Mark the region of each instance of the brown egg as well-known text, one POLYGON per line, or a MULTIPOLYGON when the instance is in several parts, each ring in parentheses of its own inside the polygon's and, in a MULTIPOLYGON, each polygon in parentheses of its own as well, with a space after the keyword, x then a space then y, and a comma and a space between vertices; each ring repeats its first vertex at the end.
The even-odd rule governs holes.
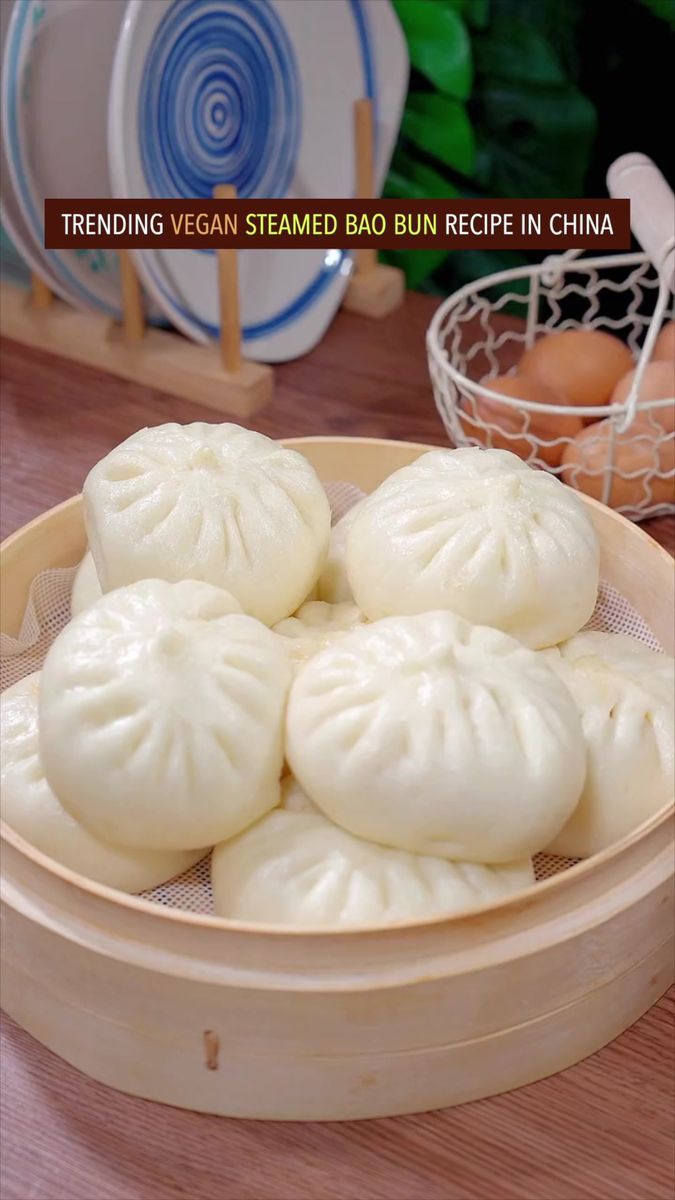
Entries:
POLYGON ((656 340, 652 356, 653 360, 675 360, 675 322, 671 321, 663 326, 656 340))
MULTIPOLYGON (((657 423, 668 432, 675 432, 675 362, 661 360, 648 363, 642 379, 639 396, 640 401, 671 399, 671 405, 644 413, 638 413, 638 417, 648 425, 657 423)), ((619 383, 614 390, 611 399, 611 404, 622 404, 626 402, 635 374, 634 368, 619 383)))
POLYGON ((632 355, 624 343, 612 335, 598 330, 568 330, 543 336, 524 354, 519 366, 519 373, 535 378, 566 397, 567 402, 573 405, 591 407, 607 404, 617 383, 634 365, 632 355))
MULTIPOLYGON (((567 442, 549 445, 558 438, 572 438, 584 427, 580 416, 551 413, 526 412, 478 395, 472 400, 466 399, 463 403, 464 412, 459 418, 467 436, 474 437, 487 447, 509 450, 527 461, 534 450, 538 459, 550 466, 560 465, 567 442), (491 428, 486 429, 479 425, 480 420, 491 428)), ((483 379, 483 385, 505 396, 541 404, 566 405, 566 399, 536 379, 515 375, 483 379)))
MULTIPOLYGON (((656 438, 653 430, 638 417, 627 433, 616 435, 611 473, 611 487, 607 503, 612 507, 642 507, 653 504, 672 503, 675 499, 675 477, 663 478, 638 474, 658 470, 661 475, 675 470, 675 439, 664 434, 663 439, 656 438), (629 474, 637 473, 634 478, 623 478, 617 471, 629 474)), ((585 428, 564 451, 562 475, 564 482, 599 500, 603 500, 603 488, 610 461, 610 434, 612 422, 606 419, 585 428)))

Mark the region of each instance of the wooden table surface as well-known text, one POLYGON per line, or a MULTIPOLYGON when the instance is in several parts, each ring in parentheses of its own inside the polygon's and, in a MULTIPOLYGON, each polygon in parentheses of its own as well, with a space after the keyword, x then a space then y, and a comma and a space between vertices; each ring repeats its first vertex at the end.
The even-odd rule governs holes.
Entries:
MULTIPOLYGON (((672 1200, 674 1182, 673 992, 616 1041, 575 1068, 511 1094, 436 1113, 368 1122, 293 1124, 234 1121, 176 1110, 121 1095, 93 1082, 52 1055, 5 1017, 2 1028, 2 1200, 381 1200, 672 1200)), ((121 439, 145 424, 215 418, 212 412, 6 342, 2 346, 2 536, 79 490, 88 468, 121 439)), ((402 310, 382 324, 341 313, 319 347, 301 361, 278 368, 276 399, 250 424, 273 436, 333 433, 391 437, 444 444, 445 434, 434 407, 426 369, 424 334, 435 301, 410 295, 402 310)), ((675 517, 650 521, 648 531, 671 550, 675 542, 675 517)))

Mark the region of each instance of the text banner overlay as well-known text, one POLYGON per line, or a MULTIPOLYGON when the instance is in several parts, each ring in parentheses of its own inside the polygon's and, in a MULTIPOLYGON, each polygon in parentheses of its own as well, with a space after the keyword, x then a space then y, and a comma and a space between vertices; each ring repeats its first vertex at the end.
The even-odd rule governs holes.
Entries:
POLYGON ((570 248, 617 250, 630 249, 630 213, 628 200, 423 200, 411 202, 396 200, 351 201, 347 200, 287 201, 257 200, 136 200, 118 201, 51 199, 44 201, 46 249, 116 248, 120 249, 315 248, 357 248, 374 246, 381 249, 473 248, 562 250, 570 248))

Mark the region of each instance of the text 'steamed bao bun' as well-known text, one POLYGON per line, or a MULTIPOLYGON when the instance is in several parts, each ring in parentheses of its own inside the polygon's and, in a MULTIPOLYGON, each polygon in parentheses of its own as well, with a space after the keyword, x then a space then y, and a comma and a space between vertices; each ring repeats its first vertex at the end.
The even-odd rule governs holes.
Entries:
POLYGON ((673 660, 629 638, 580 631, 593 613, 599 582, 599 546, 586 504, 561 482, 504 451, 433 450, 387 479, 333 526, 326 492, 307 459, 237 425, 165 425, 136 433, 93 468, 83 487, 89 548, 74 582, 71 620, 50 646, 38 682, 33 676, 2 696, 3 818, 44 853, 100 882, 137 892, 164 882, 210 851, 214 912, 229 919, 317 929, 348 928, 443 916, 504 898, 534 882, 532 857, 542 850, 577 857, 606 849, 670 800, 673 774, 673 660))

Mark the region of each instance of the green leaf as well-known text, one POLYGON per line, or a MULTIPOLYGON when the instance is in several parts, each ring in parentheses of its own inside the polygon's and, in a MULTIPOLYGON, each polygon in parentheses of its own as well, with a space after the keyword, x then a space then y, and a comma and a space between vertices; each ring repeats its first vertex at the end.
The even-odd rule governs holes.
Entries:
MULTIPOLYGON (((412 158, 399 149, 396 152, 384 191, 385 196, 411 200, 435 198, 453 198, 460 194, 456 188, 433 168, 412 158)), ((407 284, 411 288, 418 288, 447 257, 446 248, 391 251, 383 259, 397 266, 405 272, 407 284)))
POLYGON ((601 26, 607 22, 602 10, 617 0, 492 0, 490 22, 483 32, 477 33, 474 42, 474 55, 478 58, 483 39, 490 37, 497 21, 515 21, 533 30, 553 48, 557 59, 568 73, 575 78, 580 38, 579 26, 582 20, 595 21, 601 26))
POLYGON ((489 8, 490 0, 441 0, 441 2, 451 8, 469 24, 476 28, 483 28, 487 25, 489 17, 489 8))
POLYGON ((496 16, 491 23, 488 32, 479 39, 476 52, 478 67, 482 74, 506 81, 540 85, 564 85, 567 80, 556 53, 547 39, 534 28, 521 20, 508 16, 496 16))
POLYGON ((433 168, 412 158, 399 148, 395 154, 385 186, 384 196, 411 200, 435 198, 455 198, 461 194, 456 187, 433 168))
POLYGON ((477 131, 479 154, 485 171, 485 154, 490 159, 485 181, 493 194, 504 197, 560 197, 583 195, 585 175, 596 130, 595 110, 586 97, 573 86, 543 88, 495 82, 487 84, 480 97, 480 114, 477 131))
POLYGON ((408 97, 401 127, 403 133, 416 147, 433 156, 445 165, 464 174, 471 174, 475 164, 475 138, 472 126, 465 108, 461 102, 433 92, 410 92, 408 97))
POLYGON ((490 15, 490 0, 467 0, 466 6, 465 17, 466 21, 474 27, 479 29, 487 27, 490 15))
MULTIPOLYGON (((445 282, 447 291, 456 289, 466 284, 498 272, 526 265, 529 260, 526 254, 520 251, 477 249, 472 250, 468 249, 452 255, 448 263, 448 270, 439 273, 441 280, 445 282)), ((514 293, 525 296, 529 294, 530 282, 529 278, 510 280, 505 283, 494 285, 485 293, 493 300, 506 293, 514 293)), ((500 311, 510 311, 515 315, 524 317, 524 307, 518 302, 506 307, 500 311)))
POLYGON ((675 0, 637 0, 642 6, 648 9, 658 18, 668 23, 671 27, 675 28, 675 0))
POLYGON ((449 7, 434 0, 394 0, 395 9, 406 36, 411 65, 428 79, 439 90, 464 101, 471 92, 473 74, 471 44, 465 24, 454 8, 449 7))
POLYGON ((446 258, 448 251, 442 247, 437 249, 403 250, 394 250, 381 253, 382 260, 396 267, 405 273, 408 288, 414 290, 419 289, 421 285, 427 283, 429 278, 446 258))

